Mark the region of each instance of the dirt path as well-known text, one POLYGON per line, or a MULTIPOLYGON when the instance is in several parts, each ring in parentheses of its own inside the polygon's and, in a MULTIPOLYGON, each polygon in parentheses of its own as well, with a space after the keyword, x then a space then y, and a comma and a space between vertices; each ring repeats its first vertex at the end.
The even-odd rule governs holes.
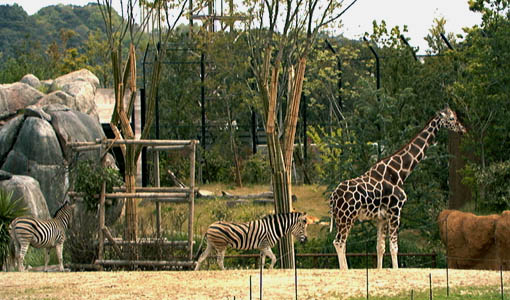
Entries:
MULTIPOLYGON (((12 272, 0 272, 0 299, 198 299, 245 299, 249 299, 250 275, 252 279, 253 299, 259 299, 259 270, 229 270, 227 271, 201 271, 197 272, 185 271, 180 272, 166 271, 142 272, 87 272, 53 273, 29 272, 24 273, 12 272)), ((298 269, 298 291, 299 299, 344 299, 354 296, 364 296, 366 292, 366 270, 351 270, 344 272, 338 270, 298 269)), ((438 269, 403 269, 397 270, 385 269, 383 270, 369 270, 369 287, 370 295, 388 295, 415 290, 427 290, 429 286, 429 274, 432 274, 432 284, 434 288, 446 288, 446 271, 438 269)), ((263 270, 263 299, 273 300, 280 299, 294 299, 294 270, 263 270)), ((471 271, 449 270, 449 283, 451 288, 459 288, 469 286, 500 286, 500 273, 495 271, 471 271)), ((504 282, 510 282, 510 272, 504 272, 504 282)))

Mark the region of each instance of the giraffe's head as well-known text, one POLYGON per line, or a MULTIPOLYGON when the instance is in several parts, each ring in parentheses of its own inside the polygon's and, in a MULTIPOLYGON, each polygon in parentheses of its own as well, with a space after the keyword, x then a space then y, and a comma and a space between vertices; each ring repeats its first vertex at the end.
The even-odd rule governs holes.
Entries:
POLYGON ((440 119, 438 124, 442 127, 446 128, 455 132, 462 133, 462 134, 466 133, 466 129, 464 127, 459 121, 455 112, 448 107, 446 107, 446 108, 440 111, 439 114, 440 119))
POLYGON ((304 213, 297 213, 298 215, 296 222, 296 223, 293 227, 291 232, 295 237, 297 239, 302 243, 306 242, 307 240, 307 231, 306 231, 308 223, 307 218, 306 212, 304 213))

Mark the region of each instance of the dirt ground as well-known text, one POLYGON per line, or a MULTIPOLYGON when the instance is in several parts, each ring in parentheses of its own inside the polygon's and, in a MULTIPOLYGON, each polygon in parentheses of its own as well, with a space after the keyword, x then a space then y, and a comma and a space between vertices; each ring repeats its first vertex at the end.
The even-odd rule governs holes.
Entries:
MULTIPOLYGON (((252 283, 252 299, 260 299, 259 270, 228 270, 226 271, 188 271, 118 272, 66 272, 62 273, 52 272, 45 273, 41 272, 0 272, 0 299, 198 299, 250 299, 250 275, 252 283)), ((298 269, 298 299, 348 299, 349 297, 366 295, 366 270, 360 269, 346 271, 317 269, 298 269)), ((429 273, 432 277, 432 285, 434 289, 446 288, 446 271, 439 269, 390 269, 376 270, 370 269, 368 274, 370 295, 391 295, 404 292, 429 290, 429 273)), ((295 299, 294 270, 263 270, 263 299, 295 299)), ((449 269, 449 284, 451 288, 494 286, 499 287, 501 274, 497 271, 457 270, 449 269)), ((505 282, 510 281, 510 271, 502 273, 505 282)))

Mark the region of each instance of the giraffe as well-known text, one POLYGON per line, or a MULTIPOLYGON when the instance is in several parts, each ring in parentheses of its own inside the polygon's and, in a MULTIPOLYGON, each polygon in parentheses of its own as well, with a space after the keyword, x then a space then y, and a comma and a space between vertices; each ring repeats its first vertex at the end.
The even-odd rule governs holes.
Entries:
POLYGON ((438 112, 412 140, 392 155, 379 161, 361 176, 341 182, 329 197, 330 211, 336 223, 337 229, 336 237, 333 243, 337 252, 340 269, 348 269, 345 252, 347 237, 356 220, 377 220, 377 268, 381 270, 385 249, 385 240, 388 232, 390 239, 390 249, 393 268, 398 269, 397 255, 398 251, 398 230, 400 223, 400 214, 407 197, 403 187, 404 182, 423 157, 426 150, 431 144, 440 128, 443 127, 456 132, 465 133, 465 128, 458 120, 455 112, 448 107, 438 112))

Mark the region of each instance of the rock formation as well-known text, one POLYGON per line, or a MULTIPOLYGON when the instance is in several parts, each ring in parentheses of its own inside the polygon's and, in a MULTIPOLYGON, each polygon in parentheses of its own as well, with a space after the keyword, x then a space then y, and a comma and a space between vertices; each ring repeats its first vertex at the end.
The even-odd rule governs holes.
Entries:
POLYGON ((443 243, 447 248, 448 264, 449 268, 468 269, 488 269, 499 270, 501 265, 505 270, 510 270, 510 211, 506 211, 499 215, 495 214, 486 216, 477 216, 473 214, 454 210, 443 210, 438 217, 438 222, 441 239, 443 243))
MULTIPOLYGON (((80 141, 93 141, 105 137, 99 121, 94 100, 94 94, 99 84, 99 80, 89 71, 84 69, 61 76, 55 79, 42 82, 33 75, 27 75, 18 83, 0 85, 0 111, 5 111, 0 116, 0 169, 16 175, 30 176, 38 182, 48 206, 50 214, 53 214, 63 201, 68 189, 68 167, 76 161, 76 154, 71 153, 66 143, 80 141), (45 94, 38 90, 48 89, 50 94, 45 94)), ((85 154, 88 158, 98 158, 98 151, 92 151, 85 154)))

